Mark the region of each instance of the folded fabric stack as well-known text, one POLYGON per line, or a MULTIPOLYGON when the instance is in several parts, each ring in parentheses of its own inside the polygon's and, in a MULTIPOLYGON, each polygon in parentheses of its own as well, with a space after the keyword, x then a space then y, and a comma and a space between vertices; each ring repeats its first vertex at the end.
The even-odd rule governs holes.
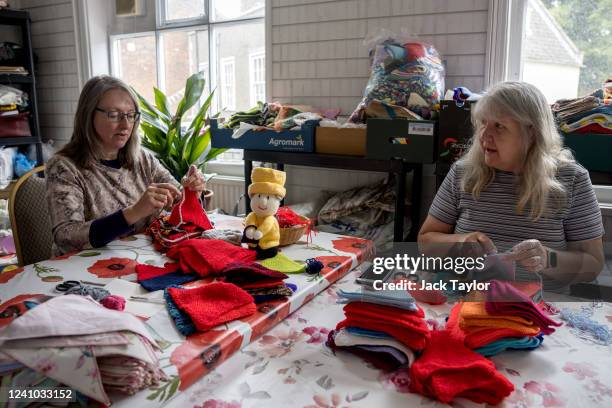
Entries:
POLYGON ((494 364, 489 360, 466 348, 461 339, 449 330, 432 331, 428 344, 421 357, 415 361, 410 370, 410 390, 417 393, 449 403, 456 398, 467 398, 477 403, 498 404, 514 391, 514 385, 500 373, 496 369, 494 364))
POLYGON ((180 333, 186 336, 197 332, 204 332, 224 323, 248 316, 256 312, 256 308, 253 297, 242 289, 233 284, 222 282, 215 282, 194 288, 185 288, 178 286, 172 286, 165 289, 164 295, 169 313, 173 319, 180 333))
POLYGON ((253 297, 256 304, 271 300, 287 297, 292 295, 293 291, 296 289, 295 285, 283 283, 289 277, 284 273, 272 270, 262 265, 255 263, 233 262, 227 265, 221 272, 223 276, 221 279, 225 282, 233 284, 243 289, 253 297))
POLYGON ((256 259, 256 252, 252 250, 247 249, 233 245, 221 240, 215 240, 189 239, 179 243, 168 250, 167 256, 178 261, 180 269, 186 273, 197 273, 200 277, 204 277, 212 275, 218 275, 226 266, 229 263, 238 261, 243 262, 254 262, 256 259))
POLYGON ((555 321, 550 318, 532 301, 530 297, 513 287, 511 283, 496 281, 491 281, 485 302, 466 302, 455 305, 451 311, 447 324, 448 329, 464 340, 466 346, 485 356, 492 356, 506 350, 531 350, 540 346, 543 341, 543 336, 553 333, 561 323, 555 321))
POLYGON ((161 216, 153 220, 148 229, 148 233, 152 236, 154 245, 157 250, 162 252, 185 240, 199 236, 205 231, 214 229, 204 210, 197 193, 189 189, 184 189, 183 195, 180 202, 174 206, 170 215, 161 216))
POLYGON ((53 298, 35 307, 13 321, 0 332, 0 342, 5 368, 11 364, 7 357, 13 360, 13 368, 20 364, 28 368, 26 372, 11 372, 11 384, 31 383, 33 373, 51 379, 47 386, 52 387, 63 384, 94 400, 107 405, 111 404, 107 392, 111 390, 130 394, 168 379, 160 368, 158 357, 159 348, 142 322, 133 315, 105 308, 90 298, 76 295, 66 295, 53 298))
POLYGON ((584 97, 573 99, 565 99, 557 101, 552 108, 555 119, 559 127, 563 132, 570 133, 589 133, 612 134, 612 99, 605 98, 604 92, 600 89, 589 95, 584 97))
POLYGON ((340 298, 339 303, 345 303, 344 310, 346 318, 337 324, 336 329, 329 334, 327 344, 330 348, 344 350, 360 356, 382 370, 393 370, 403 365, 411 363, 414 359, 413 352, 421 350, 425 348, 429 334, 429 330, 424 320, 424 312, 416 304, 413 298, 406 291, 376 291, 350 292, 341 290, 336 293, 340 298))
POLYGON ((200 279, 200 276, 194 273, 184 273, 180 271, 179 264, 168 262, 162 267, 145 264, 137 264, 135 268, 137 275, 137 280, 146 291, 153 291, 162 290, 172 285, 180 285, 200 279))

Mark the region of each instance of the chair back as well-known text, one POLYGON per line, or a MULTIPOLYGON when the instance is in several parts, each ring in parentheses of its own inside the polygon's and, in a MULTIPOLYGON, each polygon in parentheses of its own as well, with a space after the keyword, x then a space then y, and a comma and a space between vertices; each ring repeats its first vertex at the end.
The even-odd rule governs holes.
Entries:
POLYGON ((53 241, 51 220, 45 197, 46 189, 45 179, 43 178, 45 165, 34 168, 22 176, 16 183, 11 191, 9 202, 9 210, 15 246, 19 263, 22 266, 48 259, 52 257, 52 245, 53 241))

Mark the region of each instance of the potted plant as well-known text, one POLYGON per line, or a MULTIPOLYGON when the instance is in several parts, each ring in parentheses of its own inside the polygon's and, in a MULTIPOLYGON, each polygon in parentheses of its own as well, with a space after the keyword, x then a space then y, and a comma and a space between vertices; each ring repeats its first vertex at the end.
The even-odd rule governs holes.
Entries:
MULTIPOLYGON (((228 148, 212 148, 210 140, 211 136, 209 122, 207 114, 213 97, 214 91, 204 98, 203 93, 205 84, 204 72, 198 72, 187 79, 183 95, 174 114, 170 112, 167 96, 158 89, 154 87, 155 103, 151 103, 135 91, 138 96, 141 114, 140 127, 143 133, 142 145, 153 152, 178 182, 185 175, 192 164, 196 165, 201 172, 206 173, 206 164, 228 148), (204 99, 198 111, 189 124, 184 123, 185 114, 203 99, 204 99)), ((212 191, 206 190, 204 196, 208 205, 212 196, 212 191)), ((212 175, 206 175, 206 180, 210 179, 212 175)))

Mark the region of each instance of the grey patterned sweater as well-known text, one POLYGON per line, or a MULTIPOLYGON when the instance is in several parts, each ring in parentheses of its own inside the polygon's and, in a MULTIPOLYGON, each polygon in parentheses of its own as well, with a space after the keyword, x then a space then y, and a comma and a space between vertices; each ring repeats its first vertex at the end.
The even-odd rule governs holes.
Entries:
MULTIPOLYGON (((54 240, 53 249, 54 255, 60 255, 68 252, 90 247, 89 237, 90 227, 94 220, 111 214, 136 203, 148 186, 153 183, 171 183, 179 187, 179 183, 172 176, 151 153, 141 149, 139 159, 133 171, 124 167, 117 169, 96 162, 91 170, 79 168, 72 160, 58 154, 52 157, 46 165, 46 198, 52 222, 52 232, 54 240)), ((143 231, 150 218, 135 224, 134 229, 138 232, 143 231)))

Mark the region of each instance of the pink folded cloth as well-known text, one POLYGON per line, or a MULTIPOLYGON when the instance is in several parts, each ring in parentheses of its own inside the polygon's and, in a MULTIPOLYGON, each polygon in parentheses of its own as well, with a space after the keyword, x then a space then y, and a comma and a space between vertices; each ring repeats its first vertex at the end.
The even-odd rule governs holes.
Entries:
POLYGON ((531 321, 541 329, 542 333, 547 335, 552 333, 556 330, 551 326, 560 327, 562 323, 554 321, 549 317, 525 294, 518 290, 508 283, 494 280, 490 284, 487 294, 487 300, 485 303, 485 310, 492 315, 505 315, 521 317, 531 321))

